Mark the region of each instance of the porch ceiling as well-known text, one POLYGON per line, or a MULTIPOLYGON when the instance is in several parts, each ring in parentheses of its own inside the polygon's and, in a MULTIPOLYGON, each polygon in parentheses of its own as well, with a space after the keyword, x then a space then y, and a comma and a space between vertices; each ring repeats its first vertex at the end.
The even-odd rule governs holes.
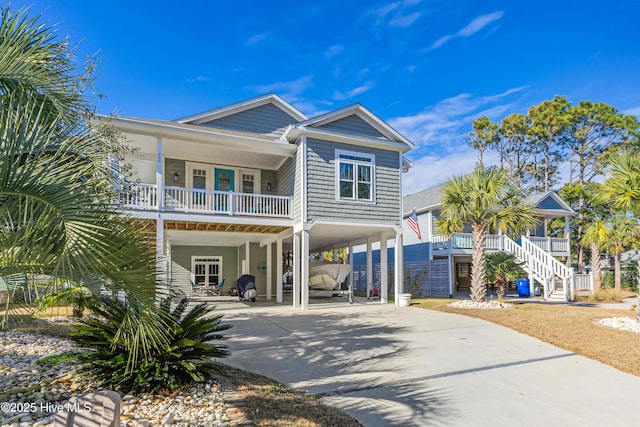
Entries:
POLYGON ((164 153, 165 157, 188 160, 197 162, 200 159, 207 159, 205 163, 211 163, 211 159, 215 159, 216 164, 259 169, 277 170, 287 158, 292 156, 292 153, 285 154, 281 153, 269 153, 267 147, 263 150, 244 150, 218 146, 211 144, 181 141, 169 139, 164 139, 164 153))
POLYGON ((315 224, 310 230, 309 246, 310 252, 316 252, 322 250, 329 250, 335 248, 345 247, 351 245, 356 245, 365 244, 369 238, 373 241, 380 241, 381 234, 384 233, 387 239, 395 238, 396 233, 393 226, 372 224, 334 224, 325 223, 321 224, 315 224))
POLYGON ((169 229, 165 232, 171 245, 188 246, 238 246, 247 242, 262 242, 265 238, 265 233, 242 231, 235 232, 209 231, 197 232, 193 230, 188 231, 184 230, 169 229))
POLYGON ((249 233, 260 234, 277 234, 289 228, 290 227, 254 224, 235 224, 221 223, 199 222, 195 221, 191 222, 185 221, 168 221, 166 219, 164 225, 166 230, 189 231, 229 232, 249 233))

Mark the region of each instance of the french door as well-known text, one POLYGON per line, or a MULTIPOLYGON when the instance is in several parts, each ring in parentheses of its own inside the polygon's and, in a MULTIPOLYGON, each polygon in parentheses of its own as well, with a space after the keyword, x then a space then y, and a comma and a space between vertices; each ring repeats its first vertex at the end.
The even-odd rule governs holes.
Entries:
POLYGON ((211 257, 194 256, 192 259, 192 281, 197 286, 217 286, 222 279, 222 257, 211 256, 211 257))

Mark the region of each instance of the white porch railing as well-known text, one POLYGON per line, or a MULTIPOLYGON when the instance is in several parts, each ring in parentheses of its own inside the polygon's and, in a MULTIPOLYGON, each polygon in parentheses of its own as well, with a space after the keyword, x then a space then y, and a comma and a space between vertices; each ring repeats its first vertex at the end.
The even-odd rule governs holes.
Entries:
POLYGON ((164 206, 159 207, 157 189, 155 185, 147 184, 134 184, 124 188, 119 201, 125 208, 134 209, 163 210, 249 216, 280 217, 291 218, 291 197, 256 194, 239 193, 223 191, 202 190, 189 188, 175 187, 164 187, 164 206))
POLYGON ((539 247, 548 252, 554 252, 569 253, 569 240, 565 238, 536 237, 530 236, 532 237, 528 237, 532 243, 539 247))
MULTIPOLYGON (((443 236, 432 236, 432 242, 434 250, 461 249, 473 249, 473 238, 471 233, 453 233, 450 239, 443 236)), ((532 237, 527 237, 531 242, 545 251, 555 253, 569 253, 569 240, 564 238, 532 237)), ((486 249, 491 250, 503 250, 502 243, 503 241, 501 235, 492 234, 488 234, 486 240, 486 249)))

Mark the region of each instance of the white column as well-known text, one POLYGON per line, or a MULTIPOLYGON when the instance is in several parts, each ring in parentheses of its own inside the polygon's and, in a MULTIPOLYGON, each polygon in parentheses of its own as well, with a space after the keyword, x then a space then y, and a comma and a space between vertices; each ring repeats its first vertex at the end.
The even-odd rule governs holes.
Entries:
POLYGON ((162 138, 158 137, 156 143, 156 177, 157 199, 157 205, 159 210, 162 210, 164 206, 164 175, 163 146, 163 142, 162 138))
POLYGON ((299 308, 300 304, 300 285, 301 281, 300 272, 300 265, 301 261, 300 250, 300 236, 298 233, 294 233, 293 238, 293 309, 299 308))
POLYGON ((394 290, 395 304, 398 305, 399 303, 399 293, 404 293, 403 278, 403 243, 402 232, 397 232, 395 240, 394 257, 394 284, 395 282, 394 290))
POLYGON ((353 291, 354 280, 353 277, 354 268, 353 261, 353 246, 349 244, 348 251, 348 262, 350 266, 350 272, 348 280, 349 280, 349 285, 351 290, 353 291))
POLYGON ((169 295, 163 295, 169 290, 166 286, 166 260, 164 254, 164 220, 159 216, 156 220, 156 249, 155 247, 156 255, 156 280, 159 285, 157 290, 164 297, 169 295))
POLYGON ((366 293, 367 299, 371 295, 371 291, 373 284, 373 273, 372 250, 372 244, 370 240, 367 240, 366 247, 366 293))
POLYGON ((266 244, 266 299, 271 301, 272 293, 272 278, 273 270, 272 266, 273 262, 272 257, 272 243, 266 244))
POLYGON ((282 248, 282 240, 278 239, 276 243, 276 303, 283 303, 283 265, 282 261, 283 257, 282 248))
POLYGON ((381 303, 388 303, 388 266, 387 243, 387 239, 385 233, 381 233, 380 248, 380 279, 381 287, 380 291, 381 299, 381 303))
POLYGON ((448 265, 448 272, 450 291, 450 295, 452 295, 456 293, 458 289, 457 288, 455 281, 453 268, 454 264, 454 260, 453 255, 452 255, 449 250, 449 254, 447 255, 448 265))
POLYGON ((243 274, 250 274, 250 242, 246 240, 245 247, 245 262, 243 274))
POLYGON ((569 252, 571 247, 570 242, 570 219, 569 217, 565 217, 565 221, 564 236, 566 240, 567 238, 568 247, 567 245, 569 252))
POLYGON ((304 229, 301 233, 301 302, 301 310, 308 310, 309 298, 309 232, 304 229))

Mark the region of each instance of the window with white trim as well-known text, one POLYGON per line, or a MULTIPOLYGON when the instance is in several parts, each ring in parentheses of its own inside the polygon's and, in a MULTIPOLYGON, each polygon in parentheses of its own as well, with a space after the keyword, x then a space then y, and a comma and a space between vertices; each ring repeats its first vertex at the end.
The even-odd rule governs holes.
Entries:
POLYGON ((367 154, 340 150, 336 150, 337 199, 342 200, 374 202, 374 176, 375 156, 371 154, 367 154))

